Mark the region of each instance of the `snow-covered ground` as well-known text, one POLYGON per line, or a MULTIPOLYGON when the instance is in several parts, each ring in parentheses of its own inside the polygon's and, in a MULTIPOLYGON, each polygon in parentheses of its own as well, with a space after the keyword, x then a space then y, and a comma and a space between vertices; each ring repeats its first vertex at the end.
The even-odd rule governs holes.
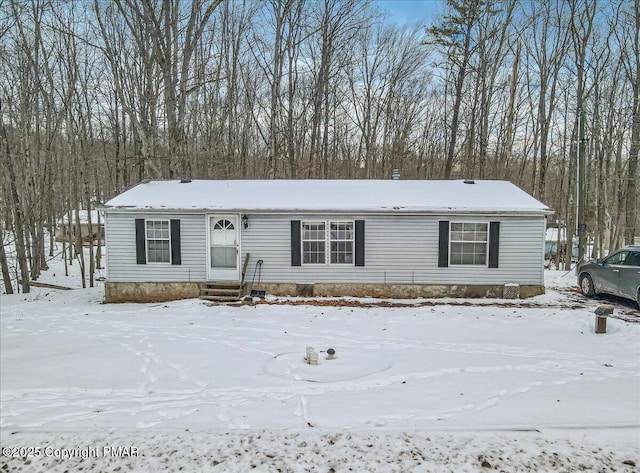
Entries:
MULTIPOLYGON (((53 256, 49 256, 49 239, 48 234, 45 234, 48 270, 43 272, 37 282, 56 285, 71 288, 82 288, 82 282, 80 274, 79 258, 75 258, 68 264, 65 272, 65 263, 62 257, 63 245, 61 242, 54 241, 53 248, 53 256)), ((5 233, 2 237, 7 257, 9 269, 9 275, 13 285, 14 291, 18 292, 18 279, 17 258, 13 238, 9 233, 5 233)), ((95 268, 94 281, 94 285, 99 286, 106 275, 105 267, 95 268)), ((89 287, 89 248, 84 246, 83 250, 86 269, 85 285, 89 287)), ((5 289, 2 285, 2 294, 5 294, 5 289)), ((104 255, 104 247, 102 247, 102 255, 104 255)), ((102 265, 104 265, 104 258, 102 258, 102 265)), ((94 247, 94 253, 98 248, 94 247)))
MULTIPOLYGON (((526 301, 458 300, 403 301, 407 307, 380 307, 375 300, 347 299, 298 300, 269 298, 267 303, 237 306, 211 305, 197 299, 158 304, 104 304, 102 287, 65 291, 37 288, 30 294, 0 295, 0 468, 4 471, 176 471, 265 472, 420 471, 636 471, 640 462, 640 324, 610 318, 607 335, 594 334, 593 304, 575 305, 565 290, 575 284, 574 273, 547 271, 547 294, 526 301), (302 362, 307 345, 321 352, 318 367, 302 362), (324 350, 335 348, 338 358, 327 361, 324 350)), ((54 261, 42 281, 77 287, 73 280, 60 279, 60 267, 54 261)))

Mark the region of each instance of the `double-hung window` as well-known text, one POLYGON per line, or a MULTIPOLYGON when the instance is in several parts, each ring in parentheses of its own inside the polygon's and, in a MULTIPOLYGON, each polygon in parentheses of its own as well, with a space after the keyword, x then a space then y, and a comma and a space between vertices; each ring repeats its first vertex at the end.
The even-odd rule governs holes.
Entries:
POLYGON ((325 264, 326 260, 325 253, 326 243, 325 226, 325 222, 304 222, 302 226, 302 244, 303 264, 325 264))
POLYGON ((331 264, 353 264, 353 222, 330 222, 330 248, 331 252, 330 259, 331 264))
POLYGON ((487 265, 488 241, 488 223, 458 223, 452 222, 450 230, 450 265, 487 265))
POLYGON ((147 263, 171 263, 171 258, 170 229, 169 220, 146 220, 146 237, 147 259, 147 263))
POLYGON ((354 226, 353 222, 329 221, 331 222, 302 222, 302 264, 353 264, 354 252, 354 226), (329 254, 327 259, 327 251, 329 254))

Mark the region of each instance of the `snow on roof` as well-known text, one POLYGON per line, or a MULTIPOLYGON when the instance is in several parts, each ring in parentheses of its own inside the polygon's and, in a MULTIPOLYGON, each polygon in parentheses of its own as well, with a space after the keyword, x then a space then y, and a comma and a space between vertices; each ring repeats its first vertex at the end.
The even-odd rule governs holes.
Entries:
POLYGON ((542 214, 552 213, 549 208, 510 182, 494 180, 477 180, 472 185, 460 180, 195 180, 188 183, 177 181, 150 181, 140 184, 108 201, 105 205, 106 212, 113 208, 169 210, 280 211, 393 212, 526 212, 542 214))
MULTIPOLYGON (((79 210, 80 224, 88 224, 88 211, 83 209, 79 210)), ((89 212, 91 213, 91 218, 92 224, 97 224, 98 220, 98 210, 93 209, 89 212)), ((69 220, 68 217, 68 213, 63 215, 59 222, 66 224, 69 220)), ((76 222, 76 215, 75 210, 71 210, 71 222, 74 223, 76 222)))

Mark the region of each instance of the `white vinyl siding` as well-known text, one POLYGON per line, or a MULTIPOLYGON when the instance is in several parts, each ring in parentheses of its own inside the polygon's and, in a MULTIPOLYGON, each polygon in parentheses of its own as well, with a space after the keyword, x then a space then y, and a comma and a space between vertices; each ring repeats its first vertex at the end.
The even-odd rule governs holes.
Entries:
POLYGON ((206 281, 207 256, 205 216, 193 214, 185 215, 159 212, 149 213, 137 213, 113 212, 105 211, 106 240, 106 262, 109 282, 166 282, 189 281, 206 281), (136 264, 135 218, 149 220, 163 220, 180 219, 180 229, 181 265, 159 264, 136 264))
MULTIPOLYGON (((464 217, 442 214, 437 215, 297 214, 255 214, 247 212, 250 223, 248 229, 241 229, 241 262, 250 253, 248 274, 252 274, 256 261, 262 259, 261 282, 311 283, 332 282, 444 284, 503 284, 509 282, 524 285, 543 285, 544 216, 515 216, 481 215, 464 217), (291 219, 306 222, 345 222, 365 219, 365 266, 355 266, 351 264, 313 264, 291 267, 291 219), (498 268, 458 265, 438 268, 438 222, 442 220, 464 223, 500 221, 500 263, 498 268)), ((114 282, 137 281, 205 281, 207 263, 207 235, 205 214, 147 213, 105 211, 108 280, 114 282), (182 265, 136 265, 135 218, 181 220, 181 245, 182 265)))
POLYGON ((460 218, 449 215, 373 215, 361 214, 337 215, 323 215, 321 220, 337 222, 365 220, 365 266, 338 264, 291 266, 291 219, 303 222, 319 222, 318 216, 311 214, 279 215, 249 214, 250 224, 248 229, 242 231, 242 260, 247 252, 251 254, 250 269, 259 258, 263 260, 261 280, 267 282, 326 283, 337 282, 443 284, 503 284, 508 282, 526 285, 543 285, 543 257, 545 222, 544 216, 526 217, 487 215, 460 218), (481 266, 452 266, 444 268, 438 268, 438 224, 440 220, 461 222, 500 221, 500 263, 498 268, 489 268, 481 266))

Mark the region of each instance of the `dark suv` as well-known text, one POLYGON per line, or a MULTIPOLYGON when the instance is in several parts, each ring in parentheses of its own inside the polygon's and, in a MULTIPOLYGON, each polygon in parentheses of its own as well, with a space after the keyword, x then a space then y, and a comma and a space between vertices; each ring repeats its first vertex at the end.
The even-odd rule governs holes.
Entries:
POLYGON ((612 253, 605 258, 587 262, 579 267, 578 274, 578 280, 582 293, 590 298, 598 293, 605 293, 630 299, 636 302, 640 308, 640 246, 626 246, 612 253))

